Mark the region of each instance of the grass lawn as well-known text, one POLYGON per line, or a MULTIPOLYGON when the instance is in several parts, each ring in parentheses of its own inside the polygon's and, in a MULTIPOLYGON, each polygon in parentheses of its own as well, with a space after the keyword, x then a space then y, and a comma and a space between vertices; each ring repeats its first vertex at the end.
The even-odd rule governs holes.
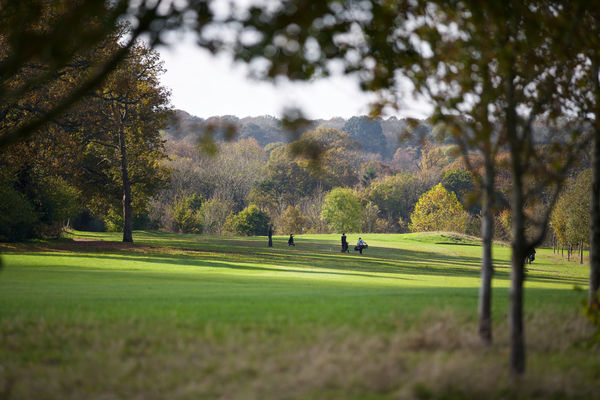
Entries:
MULTIPOLYGON (((496 245, 493 310, 495 342, 492 347, 482 347, 476 335, 480 248, 477 242, 452 234, 369 234, 364 237, 371 247, 363 253, 340 254, 339 235, 297 235, 295 247, 287 247, 287 237, 274 237, 274 248, 268 248, 264 237, 221 237, 135 232, 133 245, 119 243, 120 234, 75 232, 66 240, 0 245, 4 267, 0 274, 0 399, 252 399, 541 398, 587 398, 600 389, 600 351, 589 339, 594 332, 582 315, 580 302, 586 293, 573 288, 587 288, 588 267, 540 248, 527 273, 525 299, 528 373, 518 385, 511 384, 507 372, 507 316, 510 248, 496 245)), ((349 235, 350 244, 358 238, 349 235)))

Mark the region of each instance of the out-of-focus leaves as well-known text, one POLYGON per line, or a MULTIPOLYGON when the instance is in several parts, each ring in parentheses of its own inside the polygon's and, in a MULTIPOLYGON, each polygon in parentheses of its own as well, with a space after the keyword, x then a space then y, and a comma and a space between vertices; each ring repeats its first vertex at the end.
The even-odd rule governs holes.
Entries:
MULTIPOLYGON (((128 36, 123 39, 122 48, 110 57, 88 66, 90 74, 56 98, 52 106, 16 125, 0 126, 0 148, 21 140, 34 134, 47 123, 66 113, 76 102, 99 86, 127 55, 139 38, 144 37, 152 46, 161 42, 161 36, 165 31, 189 25, 191 12, 196 15, 195 29, 200 32, 213 18, 209 6, 212 0, 190 0, 185 3, 164 0, 133 2, 129 0, 100 1, 92 0, 36 0, 22 1, 0 0, 0 102, 3 106, 17 103, 31 92, 56 81, 65 69, 76 63, 77 57, 89 52, 110 36, 115 35, 125 20, 132 27, 128 36), (31 70, 32 65, 36 71, 16 86, 12 83, 19 77, 25 68, 31 70)), ((0 106, 0 116, 4 114, 0 106)))
POLYGON ((300 110, 296 108, 289 108, 284 111, 284 114, 281 120, 281 124, 285 131, 292 137, 293 141, 289 147, 291 153, 296 157, 308 159, 311 163, 312 168, 318 167, 318 162, 324 149, 320 144, 314 141, 306 140, 299 140, 301 135, 306 129, 312 125, 312 121, 308 120, 300 110))

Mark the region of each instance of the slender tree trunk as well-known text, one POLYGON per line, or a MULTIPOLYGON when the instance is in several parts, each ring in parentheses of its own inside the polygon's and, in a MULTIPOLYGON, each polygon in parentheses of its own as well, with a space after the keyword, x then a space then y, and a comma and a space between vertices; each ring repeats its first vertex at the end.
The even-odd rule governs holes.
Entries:
POLYGON ((583 264, 583 255, 584 249, 583 244, 584 246, 583 238, 580 242, 580 264, 583 264))
POLYGON ((590 252, 589 256, 590 262, 590 274, 588 306, 600 307, 598 295, 600 287, 600 79, 599 74, 600 70, 600 66, 596 57, 592 57, 593 66, 593 81, 595 92, 596 107, 592 145, 592 185, 590 219, 590 252))
POLYGON ((493 161, 486 155, 483 206, 483 217, 481 223, 482 241, 483 239, 481 270, 481 283, 479 293, 479 335, 486 344, 492 344, 492 327, 491 304, 492 300, 491 293, 492 289, 491 284, 493 273, 492 246, 493 242, 494 222, 493 212, 494 192, 494 176, 493 161))
POLYGON ((570 261, 571 255, 571 249, 572 247, 571 242, 570 244, 569 242, 568 249, 567 253, 568 261, 570 261))
POLYGON ((525 217, 523 211, 524 206, 523 189, 523 167, 521 159, 521 145, 518 140, 514 76, 511 75, 506 81, 507 96, 506 117, 506 131, 511 154, 512 199, 511 210, 513 227, 512 232, 511 278, 509 316, 510 372, 513 379, 519 378, 525 372, 525 356, 523 310, 523 286, 525 257, 528 253, 525 231, 525 217))
POLYGON ((132 233, 132 217, 131 194, 131 185, 129 180, 128 171, 127 155, 126 150, 124 130, 120 129, 119 134, 119 142, 121 157, 121 171, 123 187, 123 197, 122 201, 123 209, 123 242, 133 242, 132 233))
POLYGON ((598 291, 600 288, 600 118, 600 110, 596 114, 596 128, 594 131, 594 137, 592 145, 592 192, 590 216, 590 287, 588 300, 588 304, 598 307, 598 291))
POLYGON ((522 203, 520 194, 521 190, 516 189, 519 194, 514 194, 513 227, 513 234, 511 268, 510 306, 509 317, 510 345, 510 366, 511 374, 515 377, 522 375, 525 370, 525 354, 524 335, 523 312, 523 293, 524 265, 526 254, 524 228, 524 216, 521 208, 517 205, 522 203))
POLYGON ((600 119, 600 111, 596 113, 596 127, 594 132, 592 156, 592 185, 590 219, 590 249, 589 253, 590 265, 589 296, 588 301, 589 306, 600 306, 598 296, 600 285, 600 119))

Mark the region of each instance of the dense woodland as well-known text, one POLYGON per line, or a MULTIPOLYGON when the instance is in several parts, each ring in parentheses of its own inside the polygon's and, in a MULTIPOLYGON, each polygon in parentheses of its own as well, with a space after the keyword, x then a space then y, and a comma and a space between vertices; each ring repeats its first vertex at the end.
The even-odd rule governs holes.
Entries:
MULTIPOLYGON (((239 118, 232 116, 197 118, 181 110, 170 111, 163 108, 140 147, 129 146, 132 216, 133 229, 151 229, 183 233, 265 235, 270 225, 277 234, 341 232, 399 232, 449 230, 479 236, 481 211, 478 181, 466 167, 457 147, 448 137, 433 131, 428 122, 392 118, 372 119, 365 116, 312 121, 301 134, 290 134, 279 119, 269 116, 239 118), (296 153, 294 148, 315 145, 319 150, 317 160, 296 153)), ((87 132, 87 119, 105 107, 113 107, 114 93, 109 104, 104 97, 92 96, 87 113, 56 124, 70 140, 79 140, 80 155, 47 153, 48 146, 63 146, 54 135, 39 148, 32 142, 5 153, 2 208, 6 219, 3 225, 3 240, 56 236, 67 226, 83 230, 123 230, 122 194, 123 180, 118 134, 87 132), (51 187, 47 194, 39 190, 51 187)), ((581 161, 570 173, 571 178, 553 214, 552 231, 546 239, 547 244, 556 243, 569 251, 588 245, 590 172, 588 154, 582 153, 581 161)), ((510 238, 509 173, 500 171, 496 180, 495 239, 506 240, 510 238)), ((140 47, 137 62, 159 69, 157 55, 140 47)), ((544 127, 538 127, 538 146, 543 146, 549 133, 544 127)), ((481 168, 482 161, 473 155, 470 161, 481 168)), ((105 128, 110 119, 94 120, 105 128)), ((163 88, 155 87, 156 93, 164 92, 163 88)), ((165 96, 161 107, 168 107, 165 96)))
MULTIPOLYGON (((457 146, 446 136, 435 135, 427 121, 411 121, 394 118, 373 120, 363 116, 345 120, 341 118, 313 121, 297 139, 282 128, 282 122, 270 116, 238 119, 232 116, 199 119, 177 110, 175 120, 165 132, 166 150, 169 157, 165 162, 172 174, 170 186, 153 200, 148 216, 153 227, 177 232, 234 233, 252 233, 238 231, 231 225, 231 218, 248 206, 254 205, 267 214, 277 233, 330 232, 399 232, 437 230, 448 230, 479 235, 481 206, 478 197, 478 182, 465 166, 457 146), (424 224, 414 212, 420 197, 441 183, 462 211, 451 213, 450 208, 438 201, 439 210, 429 209, 420 219, 429 218, 429 223, 424 224), (317 162, 293 152, 298 145, 317 144, 321 151, 317 162), (200 144, 208 126, 214 127, 211 131, 219 149, 216 154, 209 153, 200 144), (236 140, 224 141, 225 133, 217 127, 234 125, 237 133, 236 140), (196 199, 195 209, 182 214, 183 203, 190 204, 190 198, 196 199), (180 219, 195 213, 197 218, 191 218, 184 223, 180 219), (339 208, 336 217, 332 217, 331 207, 339 208), (334 195, 343 197, 335 207, 334 195)), ((510 180, 508 171, 501 170, 497 177, 496 239, 507 240, 510 234, 509 190, 510 180)), ((580 233, 568 236, 558 217, 560 202, 552 222, 556 234, 547 236, 548 244, 555 238, 564 246, 581 245, 581 238, 588 236, 588 224, 580 222, 569 225, 579 227, 580 233)), ((582 152, 580 163, 569 172, 574 183, 580 174, 588 176, 588 180, 580 184, 579 203, 587 201, 586 190, 590 190, 589 173, 583 174, 589 166, 589 156, 582 152)), ((539 146, 544 146, 549 135, 548 129, 540 125, 536 136, 539 146)), ((582 216, 566 209, 564 221, 582 216)), ((481 169, 482 161, 473 155, 470 161, 481 169)), ((564 196, 575 196, 569 184, 564 196)), ((257 227, 256 234, 267 231, 265 227, 257 227)))

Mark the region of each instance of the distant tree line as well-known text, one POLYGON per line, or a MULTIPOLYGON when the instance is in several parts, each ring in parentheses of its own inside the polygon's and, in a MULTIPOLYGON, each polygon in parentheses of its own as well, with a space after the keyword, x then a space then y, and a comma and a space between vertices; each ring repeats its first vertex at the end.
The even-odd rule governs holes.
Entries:
MULTIPOLYGON (((404 152, 405 156, 402 163, 368 152, 346 131, 328 127, 327 122, 315 128, 307 130, 295 141, 275 141, 262 147, 254 137, 217 142, 218 151, 215 155, 208 154, 197 145, 197 137, 192 133, 184 135, 165 132, 167 158, 162 164, 172 173, 169 185, 152 199, 145 217, 149 228, 175 232, 217 234, 264 234, 267 225, 272 224, 276 233, 371 232, 401 232, 435 230, 455 231, 475 235, 480 235, 481 206, 475 195, 480 188, 472 172, 466 166, 455 145, 436 142, 431 135, 422 137, 424 142, 407 144, 400 142, 397 153, 404 152), (239 228, 232 221, 250 210, 258 210, 267 216, 255 230, 239 228), (320 150, 318 160, 296 155, 294 148, 317 146, 320 150), (181 218, 195 223, 183 224, 181 218)), ((509 208, 510 180, 507 168, 499 168, 496 179, 495 238, 510 239, 511 225, 509 208)), ((476 172, 483 169, 484 160, 473 153, 469 160, 476 172)), ((585 160, 572 174, 587 166, 585 160)), ((265 118, 272 123, 275 119, 265 118)), ((507 156, 502 152, 500 159, 507 156)))
MULTIPOLYGON (((398 159, 399 164, 404 161, 405 153, 419 146, 424 137, 432 138, 431 125, 426 121, 419 121, 415 126, 411 126, 408 120, 395 117, 373 119, 366 116, 357 116, 346 119, 338 117, 327 120, 312 120, 303 127, 302 131, 320 128, 334 128, 348 133, 350 137, 359 143, 363 151, 386 160, 398 159), (401 134, 410 129, 411 135, 400 141, 401 134), (403 150, 396 154, 399 149, 403 150)), ((185 139, 194 143, 208 134, 211 140, 219 142, 225 141, 228 136, 227 127, 234 127, 236 132, 235 137, 239 139, 252 138, 256 140, 259 145, 264 147, 270 144, 279 142, 288 143, 296 139, 286 129, 281 119, 271 116, 263 116, 239 118, 231 115, 210 117, 205 119, 193 116, 182 110, 176 110, 173 122, 166 130, 170 137, 180 140, 185 139)))

